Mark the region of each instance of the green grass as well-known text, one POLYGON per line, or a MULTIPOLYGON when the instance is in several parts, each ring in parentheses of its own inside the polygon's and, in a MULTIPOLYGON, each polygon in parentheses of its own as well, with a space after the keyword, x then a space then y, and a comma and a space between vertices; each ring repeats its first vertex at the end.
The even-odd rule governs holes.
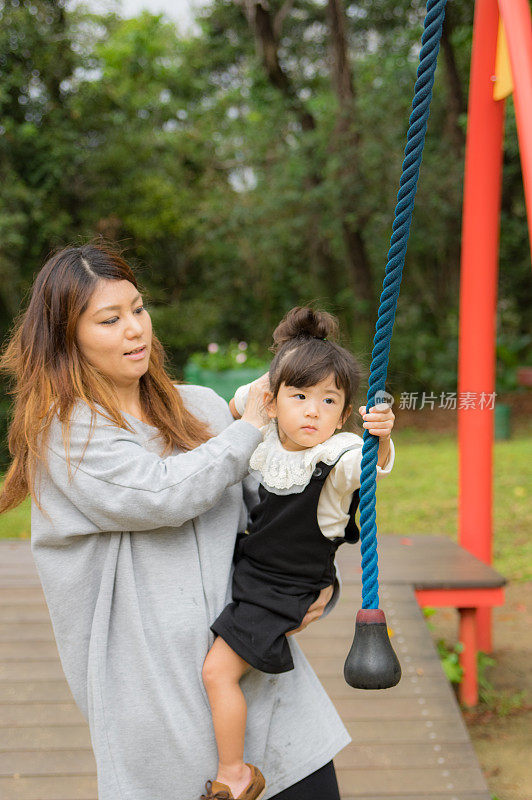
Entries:
MULTIPOLYGON (((393 436, 396 447, 396 461, 392 474, 378 484, 377 523, 380 531, 408 536, 412 534, 439 534, 457 538, 458 464, 457 444, 454 436, 421 432, 410 429, 398 432, 393 436)), ((532 431, 512 440, 496 442, 494 449, 494 566, 510 580, 532 580, 532 540, 529 534, 532 524, 532 505, 530 501, 532 482, 532 431)))
MULTIPOLYGON (((457 480, 458 458, 455 436, 409 429, 396 432, 394 436, 397 451, 396 462, 392 474, 379 483, 377 511, 379 531, 403 535, 418 534, 433 534, 446 535, 457 539, 457 480)), ((532 429, 509 441, 496 442, 494 453, 494 566, 510 580, 521 581, 532 579, 532 538, 529 534, 532 524, 532 505, 530 501, 532 482, 532 429)), ((0 517, 0 538, 30 538, 29 503, 27 499, 20 507, 0 517)))
POLYGON ((0 516, 0 539, 13 538, 26 539, 30 539, 30 501, 28 497, 20 506, 0 516))

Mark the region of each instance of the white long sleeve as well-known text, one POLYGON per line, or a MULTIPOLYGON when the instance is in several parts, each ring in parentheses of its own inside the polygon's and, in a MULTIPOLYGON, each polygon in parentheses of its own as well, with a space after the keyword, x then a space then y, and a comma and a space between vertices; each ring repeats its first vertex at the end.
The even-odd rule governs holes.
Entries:
MULTIPOLYGON (((363 439, 357 435, 359 446, 346 452, 331 471, 325 483, 320 496, 317 513, 319 526, 323 534, 328 538, 343 536, 345 528, 349 518, 348 512, 353 492, 360 487, 360 481, 363 439)), ((391 472, 395 458, 394 442, 390 439, 390 452, 385 467, 377 466, 376 480, 380 479, 391 472)))
POLYGON ((236 391, 234 397, 234 404, 237 411, 240 416, 244 415, 245 408, 247 401, 249 393, 250 388, 253 382, 240 386, 236 391))

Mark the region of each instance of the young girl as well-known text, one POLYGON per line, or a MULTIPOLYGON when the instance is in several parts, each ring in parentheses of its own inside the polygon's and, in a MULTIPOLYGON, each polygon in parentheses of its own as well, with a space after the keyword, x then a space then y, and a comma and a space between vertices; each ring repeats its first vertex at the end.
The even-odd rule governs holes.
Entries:
MULTIPOLYGON (((217 636, 204 662, 203 678, 211 707, 220 763, 216 780, 208 783, 206 798, 258 800, 265 793, 265 781, 258 768, 243 761, 247 704, 238 682, 250 666, 267 673, 282 673, 294 668, 286 635, 304 626, 306 612, 322 589, 335 583, 335 553, 340 544, 359 540, 354 517, 358 502, 363 439, 354 433, 338 433, 351 413, 353 397, 359 385, 360 369, 352 355, 333 341, 337 335, 337 321, 327 313, 299 307, 289 312, 274 332, 274 357, 269 372, 270 393, 264 398, 271 422, 264 430, 264 439, 250 458, 250 472, 260 480, 259 503, 252 509, 247 534, 238 536, 231 602, 210 627, 217 636)), ((394 458, 394 448, 390 438, 394 417, 390 407, 383 411, 361 409, 365 427, 379 438, 377 477, 390 472, 394 458)), ((242 414, 249 387, 240 387, 230 405, 235 416, 242 414)))

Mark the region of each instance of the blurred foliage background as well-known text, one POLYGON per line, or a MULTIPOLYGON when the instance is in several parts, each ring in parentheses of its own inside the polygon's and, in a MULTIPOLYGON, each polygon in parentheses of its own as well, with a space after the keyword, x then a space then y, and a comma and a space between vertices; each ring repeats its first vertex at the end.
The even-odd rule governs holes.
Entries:
MULTIPOLYGON (((37 271, 52 248, 102 235, 121 244, 147 292, 154 322, 178 377, 188 356, 211 342, 247 341, 265 352, 278 319, 294 304, 313 301, 339 315, 347 344, 368 367, 413 90, 425 4, 420 0, 241 0, 213 0, 198 12, 194 32, 183 34, 167 18, 147 13, 125 20, 114 11, 100 16, 81 6, 70 11, 63 0, 5 0, 0 5, 0 328, 5 338, 37 271)), ((448 4, 426 146, 401 296, 395 325, 388 384, 391 392, 456 389, 457 328, 461 203, 473 2, 453 0, 448 4)), ((515 389, 515 368, 525 363, 531 352, 531 283, 525 208, 512 101, 507 104, 498 314, 498 392, 515 389)))

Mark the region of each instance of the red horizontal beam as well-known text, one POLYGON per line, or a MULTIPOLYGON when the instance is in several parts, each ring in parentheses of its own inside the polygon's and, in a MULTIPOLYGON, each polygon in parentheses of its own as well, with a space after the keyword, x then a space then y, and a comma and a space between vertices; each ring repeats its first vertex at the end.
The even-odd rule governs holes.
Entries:
POLYGON ((433 589, 415 590, 416 598, 420 606, 467 608, 477 608, 499 606, 504 605, 504 587, 497 588, 445 589, 433 589))

